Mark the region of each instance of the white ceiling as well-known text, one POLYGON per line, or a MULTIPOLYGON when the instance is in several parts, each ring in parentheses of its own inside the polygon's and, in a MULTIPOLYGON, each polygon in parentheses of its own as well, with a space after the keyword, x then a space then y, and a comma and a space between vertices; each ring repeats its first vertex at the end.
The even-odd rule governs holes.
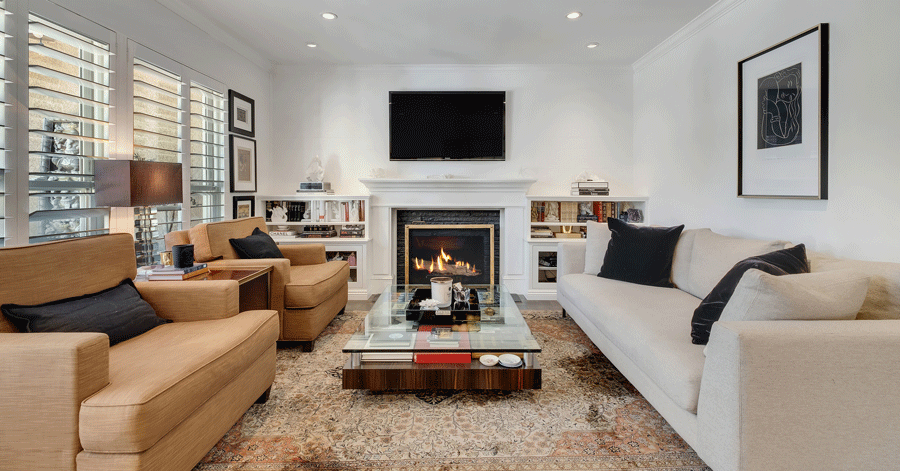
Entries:
POLYGON ((196 24, 211 23, 271 63, 288 65, 307 64, 372 65, 377 64, 561 64, 624 66, 631 64, 711 6, 717 0, 254 0, 180 0, 181 8, 175 11, 196 24), (570 11, 580 11, 584 15, 575 21, 565 18, 570 11), (338 14, 336 21, 322 18, 323 11, 338 14), (585 46, 592 41, 601 45, 591 50, 585 46), (316 43, 319 47, 309 48, 306 43, 316 43))

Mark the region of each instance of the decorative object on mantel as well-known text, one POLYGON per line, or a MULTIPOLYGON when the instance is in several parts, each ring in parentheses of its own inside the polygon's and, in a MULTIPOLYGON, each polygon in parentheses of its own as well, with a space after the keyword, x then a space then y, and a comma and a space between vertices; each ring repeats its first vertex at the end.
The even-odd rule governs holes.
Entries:
POLYGON ((827 199, 828 103, 829 24, 823 23, 738 62, 738 180, 737 193, 739 197, 827 199))
POLYGON ((243 135, 247 137, 255 137, 255 101, 248 97, 233 90, 229 90, 228 96, 230 113, 228 113, 229 123, 229 132, 243 135))

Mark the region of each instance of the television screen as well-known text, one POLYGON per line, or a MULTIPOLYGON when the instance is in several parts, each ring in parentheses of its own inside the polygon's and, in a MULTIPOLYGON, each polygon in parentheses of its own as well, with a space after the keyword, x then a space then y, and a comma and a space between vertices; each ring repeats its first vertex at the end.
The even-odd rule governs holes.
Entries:
POLYGON ((505 160, 505 91, 473 92, 396 92, 389 92, 390 160, 505 160))

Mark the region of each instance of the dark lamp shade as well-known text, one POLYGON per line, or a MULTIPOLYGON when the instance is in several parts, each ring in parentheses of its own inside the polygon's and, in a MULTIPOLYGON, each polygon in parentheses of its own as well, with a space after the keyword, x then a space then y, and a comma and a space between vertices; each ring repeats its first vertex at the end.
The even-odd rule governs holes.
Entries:
POLYGON ((98 160, 94 162, 95 176, 95 195, 97 207, 120 207, 151 206, 183 202, 182 164, 131 160, 98 160))

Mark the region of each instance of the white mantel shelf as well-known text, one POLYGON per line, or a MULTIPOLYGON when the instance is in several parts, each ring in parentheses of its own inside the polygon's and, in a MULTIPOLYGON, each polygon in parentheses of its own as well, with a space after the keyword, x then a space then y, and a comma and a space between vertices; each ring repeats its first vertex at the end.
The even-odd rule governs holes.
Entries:
POLYGON ((420 178, 416 179, 398 178, 362 178, 358 180, 368 187, 371 192, 445 192, 470 191, 503 193, 518 192, 525 194, 536 180, 532 179, 495 179, 459 178, 420 178))

